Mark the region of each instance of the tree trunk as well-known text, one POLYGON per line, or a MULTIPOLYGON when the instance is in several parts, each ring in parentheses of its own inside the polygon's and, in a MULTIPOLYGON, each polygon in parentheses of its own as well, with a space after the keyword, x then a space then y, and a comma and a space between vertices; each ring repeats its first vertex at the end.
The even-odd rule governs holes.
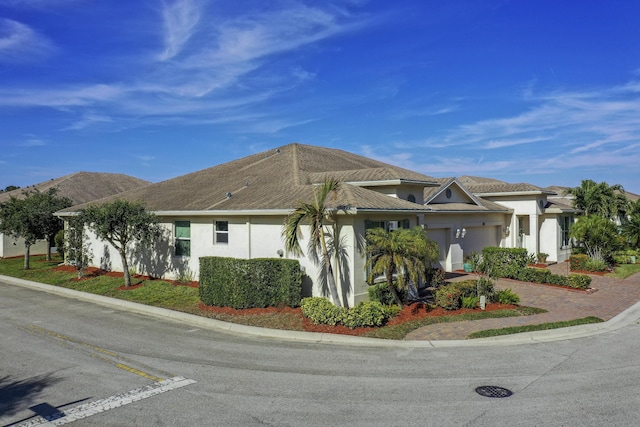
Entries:
POLYGON ((51 240, 49 235, 45 236, 45 239, 47 243, 46 261, 51 261, 51 240))
POLYGON ((335 280, 331 263, 328 254, 325 254, 325 267, 329 289, 331 296, 333 304, 338 307, 342 306, 341 302, 338 296, 338 292, 335 280))
POLYGON ((25 248, 24 265, 24 269, 26 270, 30 269, 30 248, 31 244, 25 243, 25 248))
POLYGON ((126 254, 124 250, 120 250, 119 253, 121 257, 123 268, 124 277, 125 283, 125 287, 127 288, 131 286, 131 279, 128 267, 127 259, 126 258, 126 254))
POLYGON ((387 285, 390 291, 397 303, 401 308, 403 307, 403 303, 398 294, 396 288, 393 283, 393 274, 388 272, 386 275, 387 281, 387 285))

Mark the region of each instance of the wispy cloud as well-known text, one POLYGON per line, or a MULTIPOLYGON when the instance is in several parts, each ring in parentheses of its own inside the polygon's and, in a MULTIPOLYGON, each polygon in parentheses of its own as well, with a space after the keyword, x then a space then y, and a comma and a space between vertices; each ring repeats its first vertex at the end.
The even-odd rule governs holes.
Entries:
POLYGON ((28 26, 15 20, 0 18, 0 62, 13 63, 22 63, 38 61, 50 55, 55 49, 52 43, 46 38, 28 26))
POLYGON ((161 61, 168 60, 179 54, 182 48, 189 40, 196 28, 201 16, 201 6, 198 1, 192 0, 179 0, 172 3, 165 3, 162 12, 164 31, 165 49, 160 56, 161 61))
POLYGON ((261 108, 267 101, 284 96, 292 90, 315 79, 315 73, 304 68, 294 58, 281 62, 281 53, 292 53, 313 47, 323 40, 362 26, 365 21, 336 6, 310 6, 294 1, 279 3, 275 7, 253 9, 232 15, 222 6, 199 0, 164 1, 155 26, 161 35, 162 49, 151 56, 155 62, 152 68, 147 64, 127 69, 127 73, 106 83, 91 83, 61 84, 51 87, 12 88, 0 86, 0 106, 15 107, 51 107, 76 117, 75 122, 64 130, 78 130, 103 122, 105 118, 124 123, 126 127, 170 120, 189 124, 233 121, 238 117, 252 117, 262 121, 253 127, 269 133, 315 119, 311 117, 285 118, 286 108, 277 110, 261 108))

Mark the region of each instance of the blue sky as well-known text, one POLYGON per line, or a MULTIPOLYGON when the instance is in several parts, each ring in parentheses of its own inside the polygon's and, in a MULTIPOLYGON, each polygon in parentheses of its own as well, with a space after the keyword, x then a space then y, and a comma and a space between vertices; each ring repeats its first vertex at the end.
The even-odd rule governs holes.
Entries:
POLYGON ((640 194, 640 2, 627 0, 480 0, 476 1, 354 0, 245 0, 231 1, 175 0, 98 1, 88 0, 3 0, 0 4, 0 189, 10 185, 25 186, 82 170, 124 173, 156 182, 293 142, 339 148, 438 177, 473 175, 534 184, 577 186, 583 178, 623 185, 627 191, 640 194))

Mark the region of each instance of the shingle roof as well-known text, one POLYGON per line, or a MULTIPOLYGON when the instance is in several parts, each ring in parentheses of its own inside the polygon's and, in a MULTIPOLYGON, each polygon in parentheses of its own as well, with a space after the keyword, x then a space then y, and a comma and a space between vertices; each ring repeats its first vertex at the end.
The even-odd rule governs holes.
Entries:
MULTIPOLYGON (((346 181, 365 181, 375 179, 402 179, 416 181, 433 182, 431 177, 341 150, 294 143, 275 149, 253 155, 123 193, 105 200, 119 198, 142 203, 148 209, 155 212, 170 211, 207 211, 272 210, 291 209, 301 200, 310 200, 313 196, 314 185, 330 177, 346 181)), ((365 188, 344 184, 335 205, 364 209, 407 209, 424 210, 423 206, 403 200, 396 199, 365 188)), ((83 204, 64 210, 71 211, 82 209, 83 204)))
MULTIPOLYGON (((503 206, 486 199, 473 195, 474 200, 471 200, 467 203, 458 202, 444 203, 428 203, 427 206, 430 211, 439 212, 507 212, 510 210, 503 206)), ((433 197, 445 187, 448 187, 456 182, 466 188, 466 185, 462 184, 459 178, 438 178, 434 180, 439 183, 440 187, 425 187, 424 192, 424 198, 426 202, 433 197)))
POLYGON ((90 172, 78 172, 23 188, 3 193, 0 193, 0 203, 9 200, 11 196, 20 198, 24 197, 24 191, 37 190, 41 192, 47 191, 51 188, 58 188, 57 195, 63 197, 69 197, 75 205, 96 200, 136 188, 143 187, 150 184, 150 182, 127 175, 121 174, 90 172))

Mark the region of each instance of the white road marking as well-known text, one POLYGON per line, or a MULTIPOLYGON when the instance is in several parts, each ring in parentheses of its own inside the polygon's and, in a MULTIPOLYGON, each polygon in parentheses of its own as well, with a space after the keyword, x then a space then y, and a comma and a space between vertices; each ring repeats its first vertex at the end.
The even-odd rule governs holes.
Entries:
POLYGON ((39 416, 35 418, 17 425, 17 427, 57 426, 69 423, 78 420, 128 404, 195 383, 197 381, 178 376, 161 381, 117 395, 78 406, 65 411, 60 411, 49 419, 39 416))

